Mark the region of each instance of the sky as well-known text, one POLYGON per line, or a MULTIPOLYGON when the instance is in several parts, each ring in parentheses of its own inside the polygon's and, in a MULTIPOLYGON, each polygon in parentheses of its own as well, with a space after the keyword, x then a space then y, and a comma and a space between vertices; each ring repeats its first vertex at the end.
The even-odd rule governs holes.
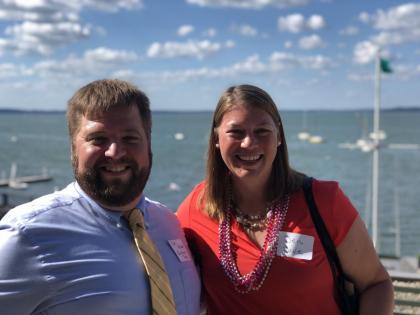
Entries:
POLYGON ((67 101, 76 90, 91 81, 104 78, 117 78, 130 81, 144 91, 150 97, 152 110, 213 110, 222 92, 229 86, 239 84, 254 84, 266 90, 273 98, 280 109, 294 110, 328 109, 373 109, 374 89, 374 61, 376 52, 379 48, 382 58, 389 60, 394 73, 382 75, 381 86, 382 108, 405 107, 420 107, 420 3, 390 0, 125 0, 0 0, 0 109, 49 110, 65 110, 67 101))

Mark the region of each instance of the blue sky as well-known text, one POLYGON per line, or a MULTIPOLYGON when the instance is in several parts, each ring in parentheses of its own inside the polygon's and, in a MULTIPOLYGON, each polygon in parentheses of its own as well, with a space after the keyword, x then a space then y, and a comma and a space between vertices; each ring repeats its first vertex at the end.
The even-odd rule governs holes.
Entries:
POLYGON ((92 80, 103 78, 121 78, 134 83, 149 95, 153 110, 212 110, 223 90, 232 84, 251 83, 266 89, 272 96, 280 109, 349 109, 372 108, 374 89, 373 83, 375 50, 380 46, 383 57, 390 60, 394 73, 382 77, 382 104, 383 108, 399 106, 420 106, 420 3, 388 0, 355 1, 335 0, 84 0, 0 0, 0 108, 63 110, 69 98, 75 90, 92 80))

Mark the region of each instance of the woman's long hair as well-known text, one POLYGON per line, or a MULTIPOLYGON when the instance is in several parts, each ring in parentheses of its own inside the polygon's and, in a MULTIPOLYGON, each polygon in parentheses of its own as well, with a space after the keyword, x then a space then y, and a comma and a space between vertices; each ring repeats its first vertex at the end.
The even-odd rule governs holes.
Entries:
POLYGON ((217 132, 225 113, 229 111, 236 105, 247 106, 253 108, 257 108, 268 113, 276 124, 281 143, 277 148, 277 153, 273 162, 271 174, 269 180, 267 196, 269 200, 266 202, 274 202, 281 199, 288 193, 298 190, 301 186, 304 175, 292 169, 289 164, 287 146, 282 123, 277 107, 271 97, 262 89, 252 85, 239 85, 229 87, 221 96, 214 112, 209 140, 207 156, 206 179, 206 187, 204 193, 200 201, 204 206, 205 212, 211 217, 219 220, 223 218, 224 212, 228 208, 230 200, 230 178, 229 171, 222 158, 220 151, 216 146, 217 141, 217 132))

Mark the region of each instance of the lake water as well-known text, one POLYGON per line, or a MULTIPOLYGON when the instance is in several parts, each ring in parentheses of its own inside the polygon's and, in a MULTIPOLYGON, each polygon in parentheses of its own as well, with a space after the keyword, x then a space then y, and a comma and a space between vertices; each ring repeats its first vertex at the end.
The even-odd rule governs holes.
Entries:
MULTIPOLYGON (((339 181, 343 189, 350 198, 367 224, 370 222, 368 206, 370 186, 372 158, 371 153, 341 148, 340 143, 353 142, 371 130, 372 112, 362 111, 312 111, 304 113, 299 111, 286 111, 282 114, 290 156, 290 160, 293 167, 317 178, 339 181), (306 130, 314 134, 321 135, 325 141, 319 145, 300 141, 296 136, 302 129, 303 121, 306 121, 306 130)), ((381 128, 387 132, 387 138, 380 152, 380 185, 379 206, 380 252, 386 254, 395 254, 395 222, 400 222, 401 238, 401 254, 406 255, 420 255, 420 149, 392 149, 387 146, 391 143, 420 143, 420 111, 386 111, 381 114, 381 128)), ((45 167, 53 178, 51 182, 31 184, 27 189, 18 191, 0 187, 0 193, 5 192, 9 193, 11 202, 19 203, 65 186, 73 179, 69 155, 69 144, 64 113, 0 113, 0 177, 8 177, 11 163, 16 162, 18 166, 18 176, 34 175, 40 174, 45 167)), ((208 134, 211 121, 211 113, 205 112, 184 113, 178 112, 155 112, 153 118, 153 132, 152 136, 154 159, 151 177, 146 189, 147 195, 166 204, 174 210, 195 184, 203 179, 208 134), (176 133, 182 133, 184 139, 176 140, 176 133)))

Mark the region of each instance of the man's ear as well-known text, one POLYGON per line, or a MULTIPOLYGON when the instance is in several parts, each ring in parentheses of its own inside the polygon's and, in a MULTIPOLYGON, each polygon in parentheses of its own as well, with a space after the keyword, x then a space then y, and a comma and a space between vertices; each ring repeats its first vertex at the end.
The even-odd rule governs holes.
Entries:
POLYGON ((73 152, 74 154, 74 149, 73 140, 71 140, 70 147, 70 159, 72 163, 74 159, 74 155, 73 152))

